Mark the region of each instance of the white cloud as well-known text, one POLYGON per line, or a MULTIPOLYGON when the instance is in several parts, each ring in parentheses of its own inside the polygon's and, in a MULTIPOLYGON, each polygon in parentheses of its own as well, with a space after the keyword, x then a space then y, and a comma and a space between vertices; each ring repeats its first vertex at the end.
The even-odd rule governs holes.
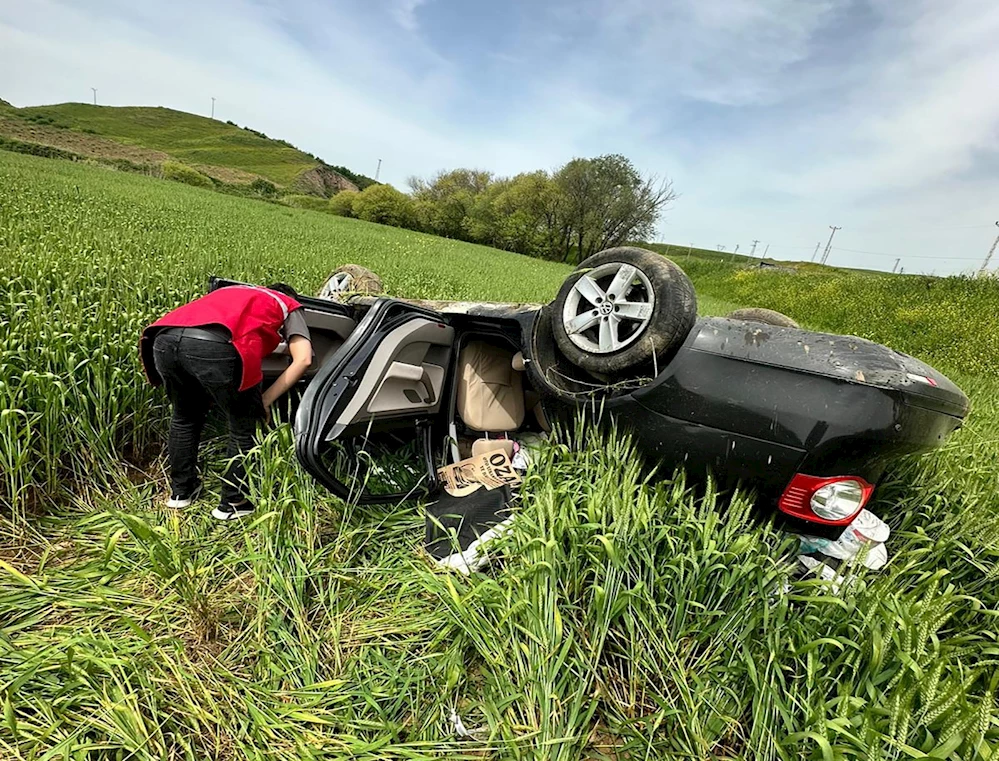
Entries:
POLYGON ((904 37, 906 43, 895 46, 874 66, 870 60, 863 63, 871 69, 867 81, 853 92, 832 121, 816 127, 827 149, 806 173, 784 179, 784 188, 806 192, 822 189, 859 194, 866 198, 885 191, 902 192, 920 187, 932 188, 943 180, 974 171, 978 153, 985 151, 994 152, 999 144, 999 99, 995 98, 999 74, 999 48, 993 43, 999 31, 999 5, 970 2, 949 4, 945 15, 938 4, 929 2, 908 3, 912 16, 889 15, 893 37, 904 37))
POLYGON ((409 31, 414 31, 418 28, 417 11, 420 7, 426 4, 427 0, 394 0, 394 5, 391 11, 392 15, 400 26, 409 31))
POLYGON ((738 106, 773 102, 782 98, 780 74, 788 67, 808 58, 815 36, 833 15, 847 6, 850 0, 710 0, 678 0, 668 3, 651 3, 644 0, 601 0, 600 16, 618 36, 618 46, 632 45, 648 75, 637 83, 658 90, 666 90, 699 100, 726 106, 738 106))

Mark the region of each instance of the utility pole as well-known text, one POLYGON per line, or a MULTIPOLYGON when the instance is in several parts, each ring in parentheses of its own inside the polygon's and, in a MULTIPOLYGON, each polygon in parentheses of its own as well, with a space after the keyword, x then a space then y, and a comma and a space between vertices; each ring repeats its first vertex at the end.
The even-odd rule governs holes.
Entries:
POLYGON ((692 248, 692 242, 688 247, 687 261, 691 260, 690 259, 692 248))
POLYGON ((97 88, 92 87, 90 88, 93 92, 93 105, 97 106, 97 88))
MULTIPOLYGON (((993 255, 999 245, 999 236, 998 234, 983 262, 977 274, 978 276, 982 276, 986 271, 993 255)), ((999 221, 997 221, 995 226, 999 226, 999 221)))
POLYGON ((376 182, 378 182, 380 173, 380 168, 382 163, 382 159, 380 158, 379 157, 376 170, 375 181, 376 182))
POLYGON ((816 245, 815 250, 811 258, 811 262, 815 262, 818 254, 819 249, 821 245, 821 241, 819 241, 816 245))
POLYGON ((897 258, 894 264, 893 268, 892 273, 895 274, 899 266, 900 262, 900 258, 897 258))
POLYGON ((719 252, 723 252, 724 251, 726 247, 724 245, 718 244, 716 245, 717 249, 719 252))
POLYGON ((832 241, 836 231, 843 228, 835 226, 830 226, 831 233, 825 249, 821 260, 821 264, 825 265, 828 259, 829 255, 831 251, 831 247, 832 241))
POLYGON ((736 244, 735 248, 733 251, 733 256, 737 254, 740 246, 740 244, 736 244))
POLYGON ((211 118, 214 119, 214 117, 215 103, 216 99, 213 95, 211 98, 211 118))
POLYGON ((769 250, 769 248, 770 244, 768 243, 762 256, 761 257, 761 261, 765 259, 769 250))
POLYGON ((752 248, 749 255, 751 258, 755 258, 755 252, 757 245, 759 242, 759 240, 753 240, 752 244, 752 248))

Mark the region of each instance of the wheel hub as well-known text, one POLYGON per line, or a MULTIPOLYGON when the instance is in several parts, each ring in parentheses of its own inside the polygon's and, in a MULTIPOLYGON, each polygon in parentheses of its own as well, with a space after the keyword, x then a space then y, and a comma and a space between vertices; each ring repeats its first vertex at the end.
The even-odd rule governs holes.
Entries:
POLYGON ((636 266, 622 262, 610 262, 583 273, 574 284, 563 305, 562 322, 565 333, 575 346, 591 354, 605 354, 617 351, 637 341, 651 322, 655 301, 654 291, 648 277, 636 266))

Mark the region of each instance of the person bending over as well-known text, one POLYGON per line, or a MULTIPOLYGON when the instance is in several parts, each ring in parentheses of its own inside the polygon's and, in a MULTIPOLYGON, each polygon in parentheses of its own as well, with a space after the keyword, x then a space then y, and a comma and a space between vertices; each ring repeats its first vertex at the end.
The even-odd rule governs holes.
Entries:
POLYGON ((200 436, 210 405, 215 404, 228 419, 227 467, 223 477, 221 502, 211 515, 224 521, 249 515, 255 508, 246 496, 245 454, 252 446, 257 423, 269 417, 271 405, 302 377, 312 362, 312 347, 309 332, 295 290, 281 283, 266 287, 232 285, 218 289, 172 311, 145 329, 140 342, 142 363, 150 383, 164 386, 172 405, 168 452, 171 495, 166 505, 173 508, 186 508, 197 499, 202 485, 197 472, 197 456, 200 436), (267 390, 262 392, 262 361, 283 341, 288 343, 292 362, 267 390))

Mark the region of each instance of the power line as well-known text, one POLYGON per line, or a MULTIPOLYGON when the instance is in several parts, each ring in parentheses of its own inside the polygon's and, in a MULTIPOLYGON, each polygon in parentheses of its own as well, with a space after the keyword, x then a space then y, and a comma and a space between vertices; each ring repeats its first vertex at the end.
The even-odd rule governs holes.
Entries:
MULTIPOLYGON (((943 261, 982 261, 978 256, 966 257, 942 255, 918 255, 905 253, 901 255, 897 252, 879 252, 847 248, 835 245, 830 251, 840 252, 857 253, 883 257, 913 259, 925 259, 943 261)), ((763 256, 765 257, 770 247, 777 249, 807 250, 809 246, 801 246, 777 244, 768 244, 763 256)), ((811 259, 814 263, 818 251, 822 246, 821 241, 815 245, 811 259)), ((728 247, 719 244, 715 247, 719 251, 725 251, 728 247)), ((998 245, 995 252, 999 252, 998 245)))
POLYGON ((752 244, 752 248, 749 255, 751 258, 755 258, 755 252, 757 245, 759 242, 759 240, 753 240, 752 244))
MULTIPOLYGON (((905 258, 928 259, 949 261, 954 260, 958 260, 979 261, 978 257, 958 257, 944 256, 922 255, 916 255, 904 254, 905 258)), ((858 250, 839 247, 835 247, 836 251, 855 253, 860 253, 877 256, 892 257, 898 256, 897 253, 876 252, 863 250, 858 250)))

